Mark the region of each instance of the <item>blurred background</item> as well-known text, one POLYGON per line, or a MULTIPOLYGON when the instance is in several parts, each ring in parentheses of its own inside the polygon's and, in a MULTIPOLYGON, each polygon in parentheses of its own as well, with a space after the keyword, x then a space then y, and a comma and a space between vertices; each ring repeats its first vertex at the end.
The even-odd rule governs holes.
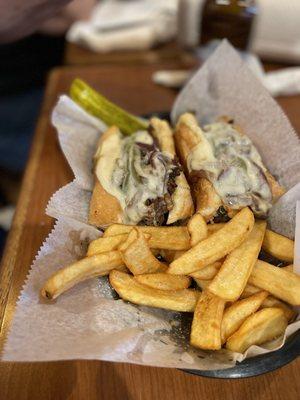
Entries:
POLYGON ((157 69, 152 78, 156 85, 163 85, 178 90, 225 37, 238 49, 249 66, 273 96, 295 94, 300 92, 300 73, 297 66, 300 62, 300 0, 104 0, 26 0, 0 0, 0 214, 0 256, 12 220, 31 143, 43 96, 47 75, 51 69, 57 66, 119 64, 141 66, 147 64, 157 65, 157 69), (170 68, 171 64, 178 65, 179 60, 184 67, 179 69, 170 68))

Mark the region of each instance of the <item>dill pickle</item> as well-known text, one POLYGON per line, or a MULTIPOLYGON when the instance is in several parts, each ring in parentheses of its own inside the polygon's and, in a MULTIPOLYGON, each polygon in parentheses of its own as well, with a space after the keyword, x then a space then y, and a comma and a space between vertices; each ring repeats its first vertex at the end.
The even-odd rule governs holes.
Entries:
POLYGON ((144 130, 148 128, 148 121, 139 118, 127 112, 113 103, 111 102, 102 95, 96 91, 83 81, 79 79, 75 79, 71 84, 70 93, 71 98, 87 112, 95 117, 100 118, 107 126, 116 125, 124 135, 129 135, 139 130, 144 130))

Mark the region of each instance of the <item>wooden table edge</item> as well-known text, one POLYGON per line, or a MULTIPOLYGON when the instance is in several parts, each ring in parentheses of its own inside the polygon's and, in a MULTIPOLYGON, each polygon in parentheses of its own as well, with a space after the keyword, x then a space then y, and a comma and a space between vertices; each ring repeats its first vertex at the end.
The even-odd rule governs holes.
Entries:
MULTIPOLYGON (((12 319, 6 322, 6 312, 10 294, 13 274, 16 273, 15 266, 15 262, 18 255, 18 249, 22 233, 25 227, 24 224, 30 203, 30 196, 35 184, 35 176, 37 171, 39 158, 45 137, 45 132, 44 125, 48 122, 42 117, 43 111, 47 109, 47 101, 51 96, 51 89, 50 85, 46 85, 46 89, 41 106, 40 112, 40 116, 37 122, 31 148, 28 157, 28 161, 22 181, 21 189, 10 231, 8 235, 4 252, 1 262, 0 277, 0 353, 12 319), (38 135, 39 130, 44 134, 38 135)), ((58 79, 59 68, 55 68, 48 75, 47 81, 52 80, 54 81, 58 79)), ((23 285, 19 288, 20 292, 23 285)), ((15 308, 16 304, 12 306, 15 308)))

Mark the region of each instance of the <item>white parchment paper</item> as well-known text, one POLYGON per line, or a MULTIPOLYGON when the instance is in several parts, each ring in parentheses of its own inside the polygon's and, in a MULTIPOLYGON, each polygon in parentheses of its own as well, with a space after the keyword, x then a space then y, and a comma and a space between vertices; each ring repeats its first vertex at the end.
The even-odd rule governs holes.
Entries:
MULTIPOLYGON (((99 135, 106 129, 105 124, 88 115, 66 96, 62 96, 53 111, 53 123, 57 128, 61 147, 74 173, 75 179, 52 196, 47 207, 47 213, 57 219, 54 229, 44 243, 33 264, 19 299, 14 319, 5 345, 2 359, 8 361, 34 361, 72 359, 98 359, 167 367, 198 369, 214 369, 227 368, 246 357, 271 351, 282 346, 286 337, 300 328, 300 320, 288 326, 284 337, 263 346, 252 346, 244 355, 226 351, 208 352, 192 349, 188 343, 191 315, 137 306, 115 299, 106 278, 94 279, 80 284, 57 299, 54 304, 39 299, 39 291, 46 279, 56 270, 83 256, 88 242, 100 236, 100 232, 87 223, 89 201, 93 184, 93 177, 91 172, 92 158, 99 135)), ((229 44, 224 41, 178 96, 172 112, 173 122, 184 111, 194 111, 201 123, 209 122, 219 115, 230 115, 241 125, 259 149, 265 163, 272 173, 278 176, 281 182, 289 190, 272 210, 269 221, 272 228, 290 237, 294 237, 296 200, 300 198, 300 176, 300 144, 292 127, 280 108, 242 62, 229 44)))

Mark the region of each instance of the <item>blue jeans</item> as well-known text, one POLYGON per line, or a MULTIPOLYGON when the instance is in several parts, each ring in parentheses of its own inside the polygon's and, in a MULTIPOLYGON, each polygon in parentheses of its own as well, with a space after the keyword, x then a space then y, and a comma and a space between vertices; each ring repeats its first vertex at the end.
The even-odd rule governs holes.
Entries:
POLYGON ((16 173, 22 172, 26 163, 31 142, 43 95, 43 88, 35 88, 16 94, 0 96, 0 168, 16 173))

